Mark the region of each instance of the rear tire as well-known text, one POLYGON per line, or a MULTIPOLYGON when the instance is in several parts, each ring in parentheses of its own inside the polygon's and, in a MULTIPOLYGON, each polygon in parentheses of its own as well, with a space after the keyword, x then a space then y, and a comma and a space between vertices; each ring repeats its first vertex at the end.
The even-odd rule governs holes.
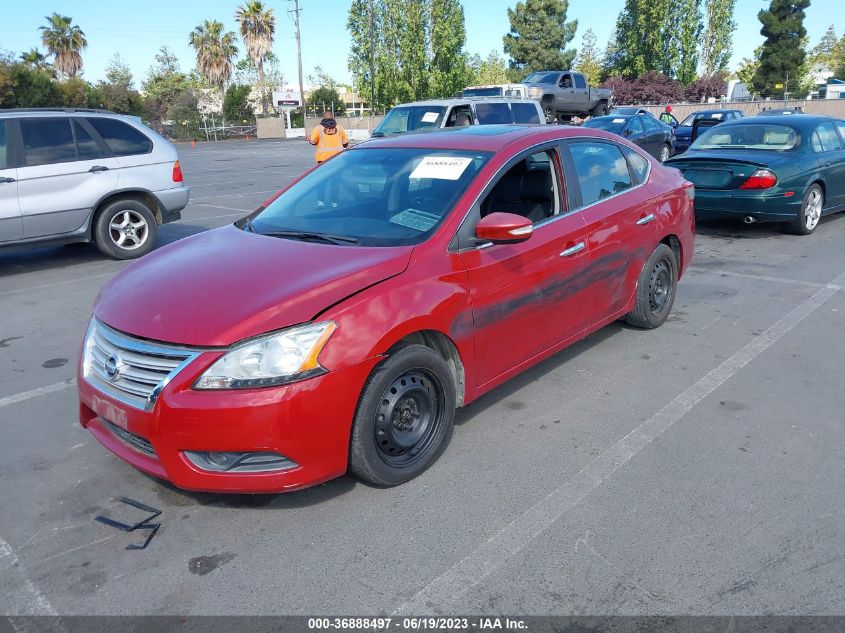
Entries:
POLYGON ((808 235, 814 232, 819 223, 824 205, 824 193, 820 185, 814 183, 808 188, 803 198, 802 205, 795 219, 790 223, 786 227, 787 232, 798 235, 808 235))
POLYGON ((146 205, 136 200, 124 199, 109 203, 98 215, 94 229, 94 241, 103 254, 109 257, 120 260, 134 259, 147 253, 154 247, 158 228, 154 214, 146 205))
POLYGON ((451 439, 456 403, 454 380, 446 362, 437 352, 423 345, 403 345, 374 369, 364 386, 353 423, 349 453, 349 471, 361 479, 377 486, 390 487, 404 483, 424 472, 439 458, 451 439))
POLYGON ((555 110, 553 102, 542 103, 542 108, 547 124, 552 124, 557 122, 557 114, 555 110))
POLYGON ((671 149, 668 144, 664 144, 662 147, 658 158, 661 163, 665 163, 669 159, 671 155, 671 149))
POLYGON ((676 293, 678 276, 678 263, 675 253, 668 245, 660 243, 653 252, 642 269, 638 279, 635 308, 625 316, 626 322, 633 326, 644 329, 655 329, 664 323, 671 311, 676 293))
POLYGON ((594 117, 605 116, 608 112, 608 107, 606 103, 599 103, 593 110, 591 114, 594 117))

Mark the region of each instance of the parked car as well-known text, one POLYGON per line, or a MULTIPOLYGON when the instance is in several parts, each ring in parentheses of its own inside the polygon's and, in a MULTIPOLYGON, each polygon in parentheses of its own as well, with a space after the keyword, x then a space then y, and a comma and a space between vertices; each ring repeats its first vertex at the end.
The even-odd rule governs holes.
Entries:
POLYGON ((480 125, 515 123, 521 124, 544 123, 543 113, 536 101, 517 98, 502 99, 492 98, 455 98, 450 99, 430 100, 398 105, 389 111, 385 117, 372 133, 373 138, 444 128, 480 125))
POLYGON ((530 74, 522 81, 526 85, 528 97, 536 100, 540 103, 548 124, 558 120, 567 121, 574 116, 585 118, 589 116, 601 116, 607 113, 611 105, 613 90, 591 87, 583 74, 573 71, 565 71, 543 71, 530 74))
POLYGON ((502 84, 498 85, 469 86, 461 91, 461 96, 466 97, 487 97, 510 98, 527 98, 527 92, 525 84, 502 84))
POLYGON ((787 115, 804 114, 803 108, 799 106, 797 106, 790 108, 764 108, 755 116, 778 116, 787 115))
POLYGON ((180 212, 188 203, 189 195, 174 146, 133 117, 102 111, 75 109, 0 109, 0 248, 92 241, 105 255, 118 259, 136 258, 150 251, 155 243, 158 225, 180 219, 180 212))
POLYGON ((668 161, 666 165, 678 168, 696 187, 695 210, 699 218, 737 218, 749 223, 760 221, 781 222, 793 233, 808 234, 814 231, 821 216, 845 210, 845 120, 803 114, 744 118, 728 121, 710 129, 694 141, 687 152, 668 161))
POLYGON ((685 152, 693 140, 692 138, 693 126, 696 122, 706 121, 711 125, 719 124, 725 121, 733 120, 744 116, 742 110, 703 110, 689 114, 675 129, 675 152, 678 154, 685 152))
POLYGON ((653 116, 650 110, 633 106, 614 106, 607 114, 614 115, 630 115, 643 114, 653 116))
POLYGON ((651 115, 636 114, 634 115, 611 115, 593 118, 583 123, 582 127, 607 131, 624 137, 633 143, 641 147, 661 162, 665 162, 674 152, 674 134, 672 128, 660 122, 651 115))
POLYGON ((672 308, 677 283, 694 252, 693 186, 620 137, 572 126, 487 126, 374 140, 341 153, 305 175, 243 220, 163 247, 114 276, 100 292, 85 338, 78 376, 80 422, 108 449, 143 471, 193 490, 278 492, 312 485, 350 472, 373 484, 390 487, 415 477, 437 460, 450 440, 455 411, 529 367, 621 317, 643 329, 660 327, 672 308))

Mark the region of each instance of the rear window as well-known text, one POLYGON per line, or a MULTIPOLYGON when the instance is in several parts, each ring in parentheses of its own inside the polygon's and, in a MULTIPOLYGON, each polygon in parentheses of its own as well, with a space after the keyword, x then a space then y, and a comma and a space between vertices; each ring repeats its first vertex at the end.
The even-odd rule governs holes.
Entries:
POLYGON ((513 115, 514 123, 538 124, 541 122, 539 117, 538 110, 534 103, 530 102, 531 103, 515 103, 511 104, 511 108, 513 115))
POLYGON ((6 169, 8 164, 7 157, 6 124, 5 120, 0 120, 0 169, 6 169))
POLYGON ((481 88, 467 88, 462 91, 462 96, 469 97, 491 97, 502 96, 502 87, 483 87, 481 88))
POLYGON ((513 122, 510 109, 507 103, 477 103, 476 108, 477 118, 480 124, 509 124, 513 122))
POLYGON ((77 160, 77 154, 71 127, 71 121, 67 118, 36 118, 32 119, 21 119, 19 123, 21 131, 25 155, 25 162, 26 166, 32 166, 73 161, 77 160))
POLYGON ((689 148, 694 150, 747 149, 754 149, 778 151, 785 151, 793 149, 800 144, 800 136, 797 129, 787 125, 746 123, 733 125, 721 125, 713 126, 695 140, 689 148))
POLYGON ((86 119, 103 138, 111 151, 117 156, 128 156, 148 153, 152 151, 153 143, 148 137, 133 127, 119 120, 107 118, 92 118, 86 119))

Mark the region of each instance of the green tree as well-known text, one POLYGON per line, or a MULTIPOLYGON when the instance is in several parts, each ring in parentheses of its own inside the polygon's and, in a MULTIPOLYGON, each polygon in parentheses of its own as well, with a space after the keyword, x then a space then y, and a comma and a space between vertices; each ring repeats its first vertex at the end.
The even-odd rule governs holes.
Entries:
POLYGON ((269 92, 264 69, 264 64, 271 52, 275 34, 275 16, 272 8, 267 7, 261 2, 257 0, 250 0, 237 9, 235 16, 239 25, 241 37, 245 44, 247 56, 256 68, 258 76, 258 84, 261 95, 261 102, 262 114, 267 114, 268 92, 269 92))
POLYGON ((534 71, 545 70, 561 70, 570 68, 576 56, 576 50, 566 48, 574 38, 577 27, 577 20, 566 22, 569 0, 525 0, 517 2, 514 8, 507 11, 510 24, 510 32, 503 37, 504 51, 511 59, 510 66, 514 73, 523 76, 534 71))
POLYGON ((81 56, 81 51, 87 48, 87 41, 83 32, 78 25, 72 24, 72 18, 55 13, 45 18, 49 25, 39 27, 43 44, 54 58, 54 66, 61 73, 68 77, 74 77, 81 71, 83 64, 81 56))
POLYGON ((836 34, 834 26, 830 25, 820 41, 808 54, 809 61, 814 64, 820 64, 825 66, 832 70, 836 65, 836 57, 840 41, 836 34))
POLYGON ((589 84, 597 84, 601 81, 603 73, 603 62, 601 53, 598 48, 597 38, 593 30, 589 28, 582 37, 580 50, 576 59, 574 69, 586 76, 589 84))
POLYGON ((470 80, 466 83, 474 85, 492 85, 506 83, 508 80, 508 70, 506 60, 500 56, 496 50, 492 50, 484 60, 477 54, 470 57, 468 64, 470 68, 470 80))
POLYGON ((766 96, 774 95, 783 96, 790 82, 796 87, 801 79, 801 70, 805 60, 804 40, 807 34, 803 23, 806 9, 810 4, 810 0, 772 0, 769 9, 759 11, 758 18, 762 24, 761 33, 765 39, 762 48, 759 67, 753 79, 753 85, 756 92, 766 96))
POLYGON ((622 75, 625 61, 625 53, 619 45, 617 34, 615 27, 609 38, 603 54, 602 71, 605 78, 612 76, 617 76, 622 75))
POLYGON ((752 58, 743 58, 740 63, 738 68, 735 74, 738 80, 742 82, 751 90, 752 88, 752 82, 760 64, 760 58, 762 51, 762 46, 758 46, 754 50, 752 58))
POLYGON ((470 76, 468 65, 468 56, 463 53, 466 40, 465 17, 464 10, 459 0, 431 0, 429 21, 430 37, 430 54, 431 92, 432 96, 451 96, 464 88, 470 76))
POLYGON ((248 85, 240 85, 232 84, 227 88, 223 102, 223 114, 225 119, 232 123, 239 125, 248 123, 254 119, 254 114, 249 99, 252 88, 248 85))
POLYGON ((27 107, 51 107, 61 105, 61 101, 56 83, 50 70, 34 68, 25 62, 16 62, 10 55, 0 52, 0 107, 4 108, 27 107))
POLYGON ((677 32, 677 46, 678 56, 676 68, 668 70, 683 84, 688 86, 697 79, 698 61, 699 57, 698 48, 703 28, 701 13, 701 0, 679 0, 679 14, 681 18, 676 31, 671 23, 664 26, 666 32, 677 32))
POLYGON ((663 30, 667 16, 671 14, 663 4, 652 0, 627 0, 617 19, 616 28, 616 46, 617 50, 615 70, 624 77, 631 78, 639 77, 650 71, 655 71, 661 68, 663 59, 663 30))
POLYGON ((222 91, 232 75, 234 67, 233 61, 239 51, 235 44, 236 35, 233 31, 224 32, 223 22, 206 20, 192 31, 189 37, 189 44, 195 49, 197 69, 207 82, 222 91))
POLYGON ((53 66, 48 62, 47 56, 42 53, 36 48, 31 48, 30 50, 20 55, 20 60, 29 67, 35 70, 45 70, 53 72, 53 66))
POLYGON ((89 94, 89 101, 91 106, 128 114, 140 116, 143 112, 143 100, 138 92, 133 89, 134 80, 130 70, 118 53, 115 53, 106 69, 106 81, 99 81, 89 94))
POLYGON ((705 26, 701 49, 701 57, 702 75, 709 76, 726 71, 732 54, 732 38, 737 26, 734 16, 736 0, 705 0, 705 26))

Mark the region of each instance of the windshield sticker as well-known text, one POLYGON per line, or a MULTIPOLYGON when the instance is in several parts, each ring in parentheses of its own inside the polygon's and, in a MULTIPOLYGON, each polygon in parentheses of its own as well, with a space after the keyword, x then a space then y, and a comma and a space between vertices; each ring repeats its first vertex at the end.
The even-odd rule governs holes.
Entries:
POLYGON ((425 123, 432 123, 436 122, 437 118, 438 118, 439 114, 438 112, 426 112, 423 116, 421 120, 425 123))
POLYGON ((623 118, 615 118, 617 119, 613 119, 612 123, 625 123, 625 119, 623 118))
POLYGON ((390 222, 409 228, 417 230, 421 232, 425 232, 431 229, 439 220, 439 216, 431 213, 416 209, 411 208, 401 212, 391 217, 390 222))
POLYGON ((472 162, 472 158, 456 157, 448 157, 430 156, 426 158, 425 156, 409 176, 412 179, 426 179, 457 180, 461 177, 467 166, 472 162))

